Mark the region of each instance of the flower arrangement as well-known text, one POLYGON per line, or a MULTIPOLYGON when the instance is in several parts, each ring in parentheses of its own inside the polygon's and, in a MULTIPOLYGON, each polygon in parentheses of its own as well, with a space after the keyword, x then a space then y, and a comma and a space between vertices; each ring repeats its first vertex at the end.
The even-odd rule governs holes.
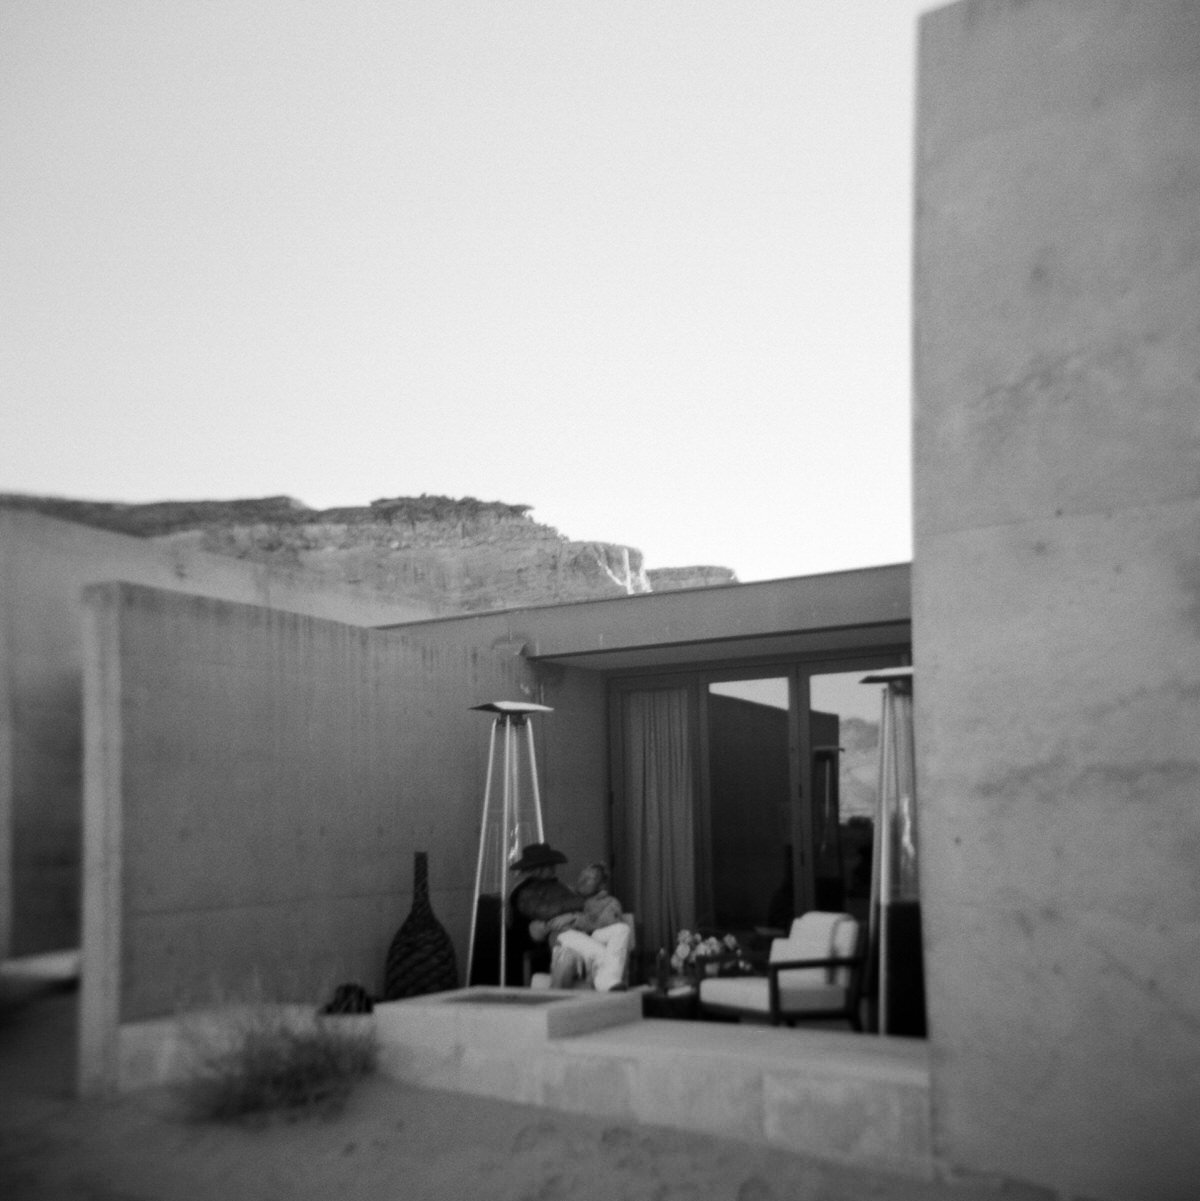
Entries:
POLYGON ((696 976, 721 973, 734 974, 751 970, 750 965, 736 936, 729 934, 719 937, 713 935, 707 936, 695 931, 684 929, 679 931, 675 948, 671 958, 672 969, 678 974, 696 976))

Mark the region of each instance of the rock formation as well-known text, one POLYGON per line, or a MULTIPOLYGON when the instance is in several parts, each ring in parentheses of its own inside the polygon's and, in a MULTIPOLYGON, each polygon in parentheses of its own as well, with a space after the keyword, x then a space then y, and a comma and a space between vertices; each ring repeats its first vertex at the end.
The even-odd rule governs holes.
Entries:
POLYGON ((424 602, 438 613, 447 614, 628 595, 737 581, 731 570, 717 567, 671 568, 646 572, 639 550, 606 542, 575 542, 529 517, 530 506, 428 495, 375 500, 369 506, 314 510, 287 496, 225 501, 167 501, 139 505, 0 493, 0 506, 32 509, 68 521, 171 543, 184 543, 207 552, 289 567, 327 579, 354 583, 389 596, 424 602))

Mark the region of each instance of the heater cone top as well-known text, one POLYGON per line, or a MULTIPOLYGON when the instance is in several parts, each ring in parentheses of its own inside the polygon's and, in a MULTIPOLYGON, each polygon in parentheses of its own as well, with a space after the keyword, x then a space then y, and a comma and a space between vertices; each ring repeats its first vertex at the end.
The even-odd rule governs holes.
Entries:
POLYGON ((553 712, 552 707, 521 701, 493 701, 470 707, 474 710, 486 711, 500 713, 528 713, 553 712))

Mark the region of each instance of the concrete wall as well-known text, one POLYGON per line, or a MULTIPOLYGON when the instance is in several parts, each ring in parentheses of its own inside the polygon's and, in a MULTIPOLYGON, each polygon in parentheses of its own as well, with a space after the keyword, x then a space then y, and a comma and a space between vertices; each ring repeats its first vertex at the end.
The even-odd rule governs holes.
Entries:
POLYGON ((555 712, 534 719, 545 740, 536 743, 546 836, 570 860, 562 875, 570 883, 587 862, 610 859, 613 854, 609 770, 607 691, 605 678, 598 673, 540 663, 531 667, 536 700, 552 707, 555 712))
POLYGON ((0 509, 0 958, 76 946, 79 938, 81 771, 81 588, 88 583, 117 579, 293 611, 363 626, 430 617, 431 610, 342 585, 315 583, 298 573, 85 527, 29 512, 0 509))
POLYGON ((908 643, 911 608, 911 567, 904 563, 803 577, 534 607, 460 616, 431 624, 431 636, 441 639, 453 621, 480 645, 505 640, 521 645, 530 658, 579 658, 581 665, 603 670, 636 669, 712 660, 827 652, 844 648, 908 643))
MULTIPOLYGON (((525 634, 512 635, 508 627, 513 614, 542 612, 538 610, 511 610, 465 620, 458 618, 423 622, 401 629, 379 632, 401 634, 405 646, 431 654, 481 655, 520 660, 527 668, 525 699, 552 707, 555 712, 535 717, 536 745, 545 827, 548 840, 570 857, 565 873, 572 873, 590 861, 611 855, 611 823, 609 782, 607 684, 602 673, 549 663, 529 663, 524 656, 528 642, 525 634)), ((554 607, 551 611, 575 609, 582 618, 590 608, 589 604, 554 607)))
POLYGON ((1200 623, 1200 5, 1159 0, 970 0, 924 17, 921 29, 917 171, 914 658, 936 1150, 953 1165, 1048 1184, 1066 1197, 1191 1198, 1200 1171, 1200 623))
POLYGON ((461 973, 465 964, 490 720, 469 707, 484 700, 539 695, 557 711, 534 725, 548 798, 559 797, 550 831, 576 860, 605 853, 606 803, 603 772, 605 738, 602 689, 582 673, 564 672, 538 687, 520 656, 463 646, 412 645, 400 632, 373 631, 274 610, 110 583, 85 589, 86 815, 81 1085, 97 1092, 116 1080, 120 1026, 243 993, 255 978, 270 998, 315 1003, 346 979, 379 991, 388 943, 410 908, 413 851, 428 851, 433 908, 456 942, 461 973), (585 718, 589 705, 602 719, 596 729, 585 718))

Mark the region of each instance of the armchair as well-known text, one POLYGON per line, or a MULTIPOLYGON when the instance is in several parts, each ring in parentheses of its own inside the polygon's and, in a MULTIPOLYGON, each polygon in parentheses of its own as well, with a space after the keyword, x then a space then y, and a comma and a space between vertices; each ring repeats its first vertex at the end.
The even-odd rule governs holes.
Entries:
POLYGON ((788 936, 772 940, 766 976, 704 978, 699 985, 700 1012, 740 1017, 749 1015, 768 1018, 772 1025, 783 1023, 792 1026, 798 1020, 846 1020, 855 1031, 861 1031, 860 1001, 864 961, 863 928, 850 914, 812 911, 794 920, 788 936))

